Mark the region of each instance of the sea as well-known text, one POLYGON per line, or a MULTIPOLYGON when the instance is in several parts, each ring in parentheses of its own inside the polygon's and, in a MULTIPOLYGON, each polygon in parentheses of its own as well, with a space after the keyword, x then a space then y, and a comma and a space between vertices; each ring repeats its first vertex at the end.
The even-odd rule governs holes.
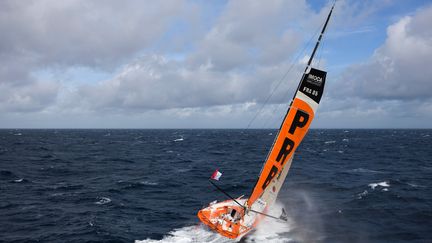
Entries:
MULTIPOLYGON (((205 129, 176 130, 120 129, 63 129, 2 129, 0 133, 0 242, 231 242, 208 229, 200 223, 196 215, 199 210, 215 200, 228 199, 207 181, 216 168, 223 173, 218 185, 233 196, 250 195, 277 131, 272 129, 255 130, 205 129)), ((348 129, 311 129, 296 152, 292 165, 276 204, 269 213, 278 216, 284 207, 288 217, 288 222, 266 218, 256 230, 243 238, 240 242, 432 242, 432 130, 348 129)))

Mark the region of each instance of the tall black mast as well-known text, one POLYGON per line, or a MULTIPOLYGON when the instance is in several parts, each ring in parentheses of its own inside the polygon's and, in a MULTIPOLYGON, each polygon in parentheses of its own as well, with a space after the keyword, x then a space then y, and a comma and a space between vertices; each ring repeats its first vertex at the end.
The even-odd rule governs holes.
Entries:
POLYGON ((315 54, 318 48, 324 33, 326 29, 328 23, 332 14, 332 12, 334 8, 336 1, 335 1, 328 15, 325 23, 323 27, 317 42, 310 57, 306 67, 304 71, 305 74, 307 70, 311 64, 315 54))

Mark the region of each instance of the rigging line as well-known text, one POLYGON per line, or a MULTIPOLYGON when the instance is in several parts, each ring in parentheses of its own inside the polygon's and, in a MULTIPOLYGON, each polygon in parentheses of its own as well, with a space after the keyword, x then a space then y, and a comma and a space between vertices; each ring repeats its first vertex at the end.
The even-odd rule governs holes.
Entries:
MULTIPOLYGON (((323 24, 321 24, 317 29, 314 34, 310 37, 308 41, 304 47, 295 58, 292 63, 287 72, 288 74, 291 70, 295 65, 300 57, 306 50, 310 45, 312 41, 318 33, 321 28, 322 28, 323 24)), ((293 82, 289 82, 288 85, 289 85, 283 96, 284 97, 288 96, 288 94, 292 87, 293 82)), ((272 116, 270 116, 272 115, 268 116, 266 120, 263 124, 262 128, 266 128, 270 120, 271 120, 272 116)), ((275 114, 277 110, 279 110, 282 104, 286 104, 284 103, 280 103, 273 109, 272 114, 275 114)))
POLYGON ((278 88, 282 82, 286 77, 295 65, 297 61, 300 57, 306 50, 310 43, 313 39, 318 33, 322 25, 321 25, 311 37, 307 43, 301 51, 295 58, 292 62, 289 68, 278 82, 278 84, 273 89, 260 108, 255 114, 248 124, 246 129, 249 129, 254 120, 255 120, 262 111, 265 106, 278 88))
POLYGON ((245 206, 241 204, 235 199, 230 195, 218 186, 215 184, 210 180, 209 181, 213 186, 224 194, 235 202, 240 206, 243 208, 245 208, 245 206))
POLYGON ((281 217, 278 218, 278 217, 266 214, 255 210, 249 209, 249 211, 259 214, 263 215, 264 216, 279 220, 287 221, 287 219, 284 219, 281 217))

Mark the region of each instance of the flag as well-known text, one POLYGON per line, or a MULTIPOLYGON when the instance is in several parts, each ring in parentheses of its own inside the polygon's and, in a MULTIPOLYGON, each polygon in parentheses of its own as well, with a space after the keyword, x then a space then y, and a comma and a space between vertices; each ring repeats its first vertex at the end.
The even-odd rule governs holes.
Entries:
POLYGON ((222 173, 217 170, 219 169, 216 169, 213 174, 212 173, 211 179, 215 180, 219 180, 219 179, 222 175, 222 173))

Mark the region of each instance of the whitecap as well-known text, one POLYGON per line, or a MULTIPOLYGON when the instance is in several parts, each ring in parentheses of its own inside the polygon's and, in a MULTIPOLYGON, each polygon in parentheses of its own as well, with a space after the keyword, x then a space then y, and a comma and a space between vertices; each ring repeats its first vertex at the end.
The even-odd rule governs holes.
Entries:
POLYGON ((111 202, 111 199, 107 197, 100 197, 100 200, 97 202, 94 203, 100 205, 106 204, 111 202))
POLYGON ((358 198, 358 199, 362 199, 364 197, 368 194, 368 191, 366 190, 361 193, 357 194, 358 198))
POLYGON ((383 188, 382 191, 388 191, 388 188, 383 188))
POLYGON ((408 185, 415 188, 422 187, 426 187, 426 186, 414 184, 415 183, 407 183, 407 185, 408 185))
MULTIPOLYGON (((264 221, 259 224, 254 232, 246 236, 245 242, 282 242, 290 242, 295 240, 289 237, 287 233, 288 233, 294 228, 292 220, 289 217, 287 222, 266 218, 262 220, 264 221)), ((280 214, 280 208, 278 211, 278 205, 274 205, 268 213, 272 215, 276 215, 280 214)))
POLYGON ((374 190, 376 187, 380 186, 381 187, 390 187, 390 185, 388 181, 385 181, 376 183, 371 183, 367 186, 372 187, 370 188, 374 190))
POLYGON ((157 182, 145 181, 140 181, 142 182, 138 182, 143 185, 154 186, 159 184, 157 182))
POLYGON ((325 144, 332 144, 337 142, 335 140, 331 140, 329 141, 325 141, 325 144))
POLYGON ((21 136, 23 134, 21 133, 16 133, 13 135, 17 136, 21 136))
POLYGON ((342 139, 343 142, 349 142, 349 139, 342 139))
POLYGON ((233 241, 209 230, 204 227, 206 226, 198 225, 196 226, 189 226, 177 229, 170 232, 160 240, 156 240, 148 238, 144 240, 135 240, 135 243, 154 243, 158 242, 163 243, 175 243, 179 242, 181 243, 204 242, 220 242, 220 243, 224 242, 228 243, 233 241))
POLYGON ((344 153, 344 151, 340 150, 338 150, 338 153, 344 153))
POLYGON ((17 179, 13 181, 16 183, 24 182, 22 181, 25 179, 22 178, 21 179, 17 179))
POLYGON ((179 138, 172 141, 176 142, 183 141, 185 139, 181 138, 179 138))
POLYGON ((350 170, 350 172, 361 173, 384 173, 382 172, 373 170, 361 168, 358 168, 350 170))
MULTIPOLYGON (((212 231, 202 224, 194 226, 189 226, 177 229, 167 233, 161 240, 156 240, 148 238, 144 240, 135 240, 135 243, 176 243, 178 242, 183 243, 202 242, 223 243, 236 242, 224 237, 215 232, 212 231)), ((276 221, 272 219, 263 219, 256 229, 256 230, 242 238, 242 242, 273 242, 277 243, 280 242, 290 242, 294 240, 285 235, 293 229, 293 222, 288 218, 288 222, 276 221)), ((276 203, 268 213, 275 215, 280 212, 282 206, 276 203)))

